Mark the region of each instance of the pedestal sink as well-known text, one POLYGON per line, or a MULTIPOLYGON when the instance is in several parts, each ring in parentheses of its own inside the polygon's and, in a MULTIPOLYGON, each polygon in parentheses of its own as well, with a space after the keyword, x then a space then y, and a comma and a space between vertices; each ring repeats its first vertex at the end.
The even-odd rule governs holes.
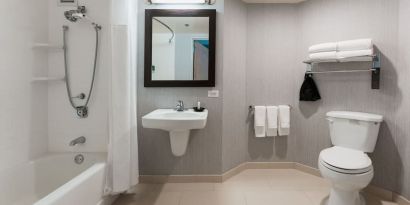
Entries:
POLYGON ((158 109, 142 117, 142 124, 144 128, 158 129, 168 131, 170 135, 171 148, 172 152, 175 156, 183 156, 185 153, 189 142, 190 130, 197 129, 202 129, 206 126, 208 113, 207 109, 202 112, 196 112, 192 109, 185 110, 180 112, 173 109, 158 109))

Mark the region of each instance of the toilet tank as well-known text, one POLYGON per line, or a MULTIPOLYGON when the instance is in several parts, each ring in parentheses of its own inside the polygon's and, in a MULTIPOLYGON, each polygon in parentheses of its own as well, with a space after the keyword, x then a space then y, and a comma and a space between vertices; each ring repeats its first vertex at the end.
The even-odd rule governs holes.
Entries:
POLYGON ((359 150, 365 152, 370 153, 374 151, 378 136, 380 125, 383 120, 383 116, 373 114, 357 112, 337 111, 332 111, 327 113, 327 118, 329 125, 331 140, 333 145, 348 148, 359 150))

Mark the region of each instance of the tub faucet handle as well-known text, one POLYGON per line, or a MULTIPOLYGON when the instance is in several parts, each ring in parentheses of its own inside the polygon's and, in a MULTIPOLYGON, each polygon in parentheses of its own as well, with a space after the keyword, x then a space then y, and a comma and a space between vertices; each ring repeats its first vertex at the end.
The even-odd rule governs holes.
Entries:
POLYGON ((80 137, 79 137, 73 140, 69 143, 69 146, 75 146, 79 144, 85 144, 86 140, 87 139, 83 136, 82 136, 80 137))

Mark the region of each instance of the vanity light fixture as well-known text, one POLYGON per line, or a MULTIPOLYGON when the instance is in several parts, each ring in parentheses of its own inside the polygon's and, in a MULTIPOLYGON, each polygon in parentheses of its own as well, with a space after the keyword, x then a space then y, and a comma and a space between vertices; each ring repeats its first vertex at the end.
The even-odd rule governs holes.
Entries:
POLYGON ((148 3, 151 4, 208 4, 210 5, 215 3, 215 0, 148 0, 148 3))

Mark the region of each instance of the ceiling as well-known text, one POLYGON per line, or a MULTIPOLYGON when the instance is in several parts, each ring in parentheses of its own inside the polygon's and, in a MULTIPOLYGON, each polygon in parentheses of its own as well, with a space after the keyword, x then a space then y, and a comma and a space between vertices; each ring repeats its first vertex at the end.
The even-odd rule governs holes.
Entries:
MULTIPOLYGON (((207 17, 154 17, 157 19, 168 25, 175 33, 209 33, 209 18, 207 17)), ((156 33, 169 33, 169 30, 167 28, 156 21, 153 20, 153 32, 156 33)))
POLYGON ((290 4, 299 3, 307 0, 243 0, 244 2, 249 3, 288 3, 290 4))

